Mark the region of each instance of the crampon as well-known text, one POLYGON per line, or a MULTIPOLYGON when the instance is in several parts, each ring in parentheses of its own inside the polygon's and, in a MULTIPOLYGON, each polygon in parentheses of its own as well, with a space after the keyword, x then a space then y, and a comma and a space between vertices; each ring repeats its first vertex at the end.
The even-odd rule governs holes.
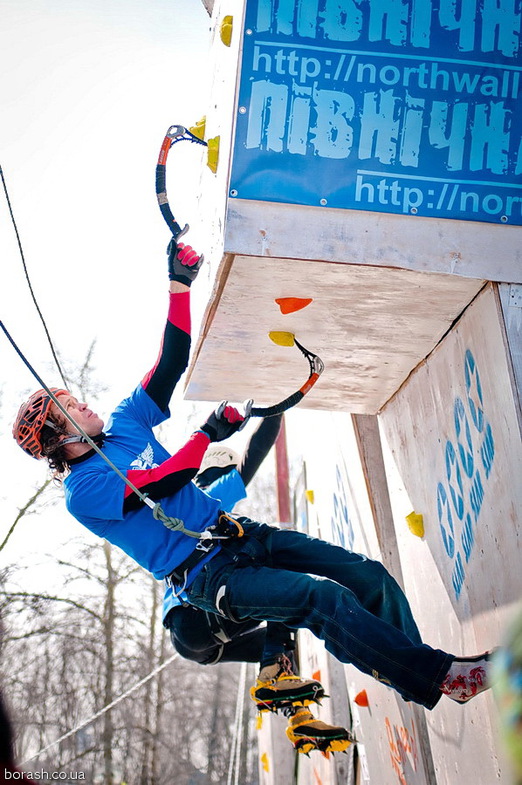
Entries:
POLYGON ((319 750, 326 758, 330 752, 345 752, 354 739, 351 733, 343 727, 331 726, 315 718, 307 709, 296 712, 290 719, 286 734, 297 752, 308 754, 314 750, 319 750))
POLYGON ((292 671, 290 663, 287 657, 281 657, 274 666, 263 669, 254 687, 250 689, 251 698, 256 704, 258 710, 275 712, 292 707, 304 707, 314 703, 320 704, 322 698, 326 697, 323 686, 317 681, 313 679, 305 680, 295 675, 292 671))

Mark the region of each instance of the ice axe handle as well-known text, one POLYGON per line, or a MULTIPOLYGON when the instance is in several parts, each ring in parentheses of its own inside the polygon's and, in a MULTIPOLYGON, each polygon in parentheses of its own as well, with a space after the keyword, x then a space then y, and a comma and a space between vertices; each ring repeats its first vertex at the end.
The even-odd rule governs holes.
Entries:
POLYGON ((216 407, 215 411, 215 415, 217 419, 221 419, 222 416, 225 408, 228 403, 228 401, 224 400, 216 407))
POLYGON ((248 399, 243 402, 244 414, 244 420, 239 429, 242 430, 245 426, 249 418, 250 418, 253 405, 253 399, 248 399))

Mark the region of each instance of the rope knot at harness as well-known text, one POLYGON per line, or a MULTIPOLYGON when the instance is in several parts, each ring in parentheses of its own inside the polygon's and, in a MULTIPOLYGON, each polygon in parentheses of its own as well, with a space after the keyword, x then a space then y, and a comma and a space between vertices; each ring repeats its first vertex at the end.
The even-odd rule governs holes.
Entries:
POLYGON ((153 518, 160 521, 169 529, 175 531, 179 531, 194 537, 200 538, 200 533, 191 531, 185 528, 183 521, 180 519, 169 516, 164 512, 159 502, 152 507, 153 518))

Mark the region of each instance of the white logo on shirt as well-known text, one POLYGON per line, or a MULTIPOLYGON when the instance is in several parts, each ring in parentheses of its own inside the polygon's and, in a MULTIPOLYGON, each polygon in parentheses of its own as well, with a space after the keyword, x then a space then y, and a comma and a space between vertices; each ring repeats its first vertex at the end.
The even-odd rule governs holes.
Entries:
POLYGON ((146 447, 129 466, 134 469, 144 470, 154 468, 158 466, 158 464, 154 462, 154 451, 152 446, 149 442, 146 447))

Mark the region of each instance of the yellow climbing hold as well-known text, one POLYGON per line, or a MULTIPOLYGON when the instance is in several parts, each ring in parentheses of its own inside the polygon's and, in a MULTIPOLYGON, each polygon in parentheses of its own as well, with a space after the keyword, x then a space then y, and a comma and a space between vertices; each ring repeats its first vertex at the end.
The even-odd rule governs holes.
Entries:
POLYGON ((207 164, 213 173, 217 172, 219 156, 220 135, 213 138, 208 140, 207 144, 208 148, 207 157, 207 164))
POLYGON ((188 129, 193 135, 202 140, 204 140, 205 131, 206 123, 206 116, 203 116, 196 124, 188 129))
POLYGON ((293 346, 295 342, 295 337, 293 333, 284 331, 271 331, 268 335, 271 341, 277 345, 282 346, 293 346))
POLYGON ((416 536, 422 538, 424 535, 424 529, 423 516, 413 511, 408 515, 406 517, 406 521, 411 532, 416 536))
POLYGON ((308 502, 312 504, 314 503, 315 499, 314 491, 312 490, 305 490, 305 496, 308 502))
POLYGON ((264 771, 269 772, 269 761, 267 753, 266 752, 261 755, 261 760, 262 766, 264 771))
POLYGON ((223 19, 221 24, 220 31, 220 37, 224 45, 228 47, 230 46, 231 42, 233 27, 233 19, 232 15, 226 15, 223 19))

